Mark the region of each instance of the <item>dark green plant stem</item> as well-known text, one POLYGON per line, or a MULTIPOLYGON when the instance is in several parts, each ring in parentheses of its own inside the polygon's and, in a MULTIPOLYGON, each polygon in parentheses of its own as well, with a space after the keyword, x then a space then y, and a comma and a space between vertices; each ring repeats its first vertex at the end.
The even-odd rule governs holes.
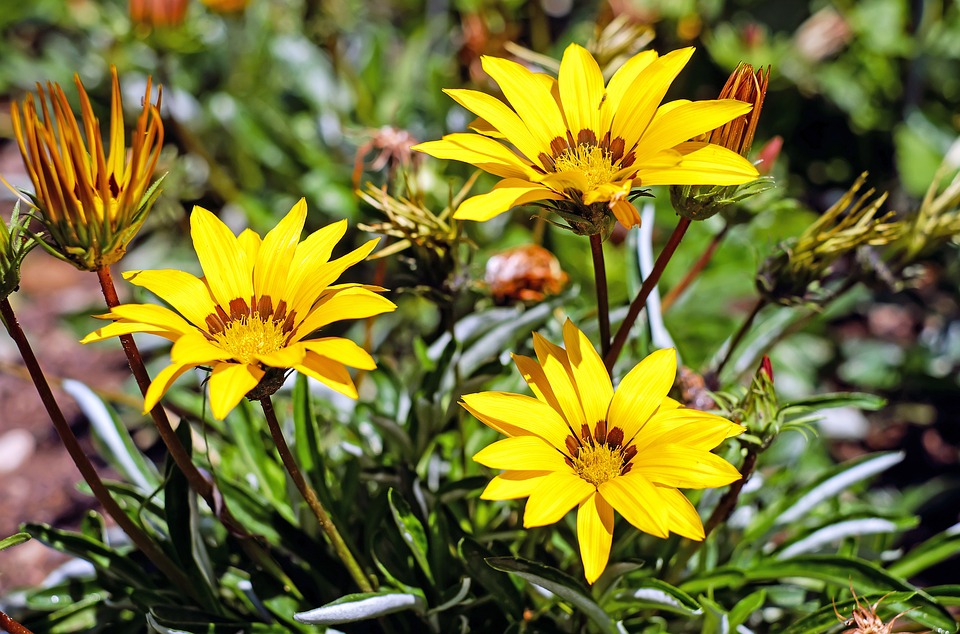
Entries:
POLYGON ((594 268, 601 350, 601 355, 606 356, 610 350, 610 328, 609 311, 608 288, 602 244, 603 239, 600 233, 589 235, 594 268))
MULTIPOLYGON (((199 470, 193 462, 190 454, 183 445, 173 429, 163 407, 159 403, 149 412, 162 439, 174 461, 186 477, 191 488, 198 493, 229 530, 240 537, 249 535, 225 506, 225 502, 216 495, 212 484, 199 470)), ((119 335, 129 366, 144 397, 151 382, 140 353, 132 335, 119 335)), ((101 267, 97 272, 104 298, 108 307, 112 309, 120 304, 119 300, 109 267, 101 267)))
POLYGON ((678 299, 689 286, 699 275, 711 260, 720 244, 727 234, 730 228, 728 223, 717 233, 698 259, 680 282, 670 289, 661 301, 661 312, 666 312, 671 305, 678 299))
POLYGON ((1 628, 10 634, 33 634, 29 629, 14 620, 5 613, 0 610, 0 628, 1 628))
POLYGON ((613 340, 610 351, 604 357, 607 370, 611 372, 625 344, 631 329, 651 292, 656 286, 667 264, 672 257, 686 232, 691 222, 688 218, 680 217, 677 225, 657 259, 649 275, 643 282, 637 296, 630 305, 627 315, 621 324, 613 340))
POLYGON ((732 357, 735 350, 745 335, 749 330, 759 313, 766 304, 766 300, 760 297, 755 305, 731 340, 724 357, 718 365, 714 373, 717 377, 732 357))
POLYGON ((283 464, 309 507, 315 516, 333 548, 362 592, 373 592, 371 584, 351 552, 311 486, 306 481, 285 441, 270 396, 260 399, 268 426, 283 464))
POLYGON ((115 521, 145 555, 174 585, 193 594, 193 587, 188 578, 133 521, 116 502, 102 481, 80 445, 78 440, 63 416, 40 366, 8 300, 4 299, 0 301, 0 314, 8 332, 16 344, 47 412, 65 448, 87 484, 108 515, 115 521))

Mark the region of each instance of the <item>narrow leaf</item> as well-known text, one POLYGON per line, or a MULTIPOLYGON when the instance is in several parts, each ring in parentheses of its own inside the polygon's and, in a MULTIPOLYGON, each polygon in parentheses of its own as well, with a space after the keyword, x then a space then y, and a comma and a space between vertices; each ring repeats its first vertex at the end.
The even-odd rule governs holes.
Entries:
POLYGON ((397 612, 411 610, 422 614, 426 607, 426 602, 423 598, 413 594, 385 592, 361 593, 348 595, 323 606, 306 612, 297 613, 293 616, 298 622, 314 625, 333 625, 367 620, 397 612))

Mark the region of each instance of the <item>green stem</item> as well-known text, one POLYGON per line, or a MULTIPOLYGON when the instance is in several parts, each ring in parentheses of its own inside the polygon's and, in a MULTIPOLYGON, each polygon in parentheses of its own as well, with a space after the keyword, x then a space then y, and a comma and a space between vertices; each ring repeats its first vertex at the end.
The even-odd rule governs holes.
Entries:
POLYGON ((153 564, 176 586, 193 594, 193 586, 185 575, 121 508, 103 483, 66 420, 56 401, 40 366, 8 300, 4 299, 0 301, 0 314, 8 332, 16 344, 47 412, 65 448, 87 484, 108 515, 114 520, 153 564))
POLYGON ((610 328, 609 311, 608 288, 602 244, 603 240, 602 236, 598 233, 589 235, 594 268, 600 337, 601 353, 605 357, 610 351, 610 328))
POLYGON ((260 400, 270 431, 284 466, 301 494, 321 526, 335 551, 362 592, 372 592, 373 588, 345 542, 311 486, 307 483, 284 439, 271 399, 268 395, 260 400))
POLYGON ((643 281, 640 291, 629 307, 627 315, 621 324, 615 336, 609 353, 604 356, 607 370, 611 372, 625 344, 631 329, 651 292, 656 286, 667 264, 672 257, 686 232, 691 222, 688 218, 680 217, 677 225, 657 259, 648 277, 643 281))
MULTIPOLYGON (((150 412, 151 416, 162 439, 175 463, 185 476, 192 489, 197 492, 231 532, 238 536, 248 536, 247 532, 230 513, 222 499, 215 492, 212 484, 199 470, 193 462, 190 454, 183 445, 170 423, 163 406, 158 403, 150 412)), ((151 382, 141 355, 132 335, 119 335, 129 366, 144 397, 151 382)), ((102 267, 96 270, 107 306, 112 309, 121 304, 120 303, 109 267, 102 267)))

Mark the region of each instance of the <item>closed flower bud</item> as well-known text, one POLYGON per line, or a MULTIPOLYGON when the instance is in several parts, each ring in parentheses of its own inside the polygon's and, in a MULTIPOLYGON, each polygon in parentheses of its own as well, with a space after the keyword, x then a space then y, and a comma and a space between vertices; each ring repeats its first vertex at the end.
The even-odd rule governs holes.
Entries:
POLYGON ((11 113, 14 130, 27 172, 36 188, 32 198, 51 240, 52 251, 82 270, 96 270, 118 261, 144 221, 156 193, 156 184, 151 185, 153 173, 163 144, 163 128, 159 112, 160 90, 155 104, 151 102, 152 86, 148 79, 141 112, 129 151, 125 144, 122 104, 116 69, 111 67, 112 83, 111 119, 107 152, 101 139, 99 125, 79 77, 75 77, 80 97, 83 133, 60 85, 37 86, 37 100, 28 94, 22 109, 14 102, 11 113))
POLYGON ((19 201, 14 208, 9 224, 0 218, 0 300, 4 300, 18 289, 20 280, 20 269, 23 259, 36 243, 26 230, 27 219, 19 217, 19 201))

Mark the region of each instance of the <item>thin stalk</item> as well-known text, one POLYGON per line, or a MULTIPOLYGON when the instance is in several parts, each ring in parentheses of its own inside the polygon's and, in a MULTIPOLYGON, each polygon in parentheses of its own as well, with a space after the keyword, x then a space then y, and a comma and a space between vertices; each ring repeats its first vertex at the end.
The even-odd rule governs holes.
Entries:
POLYGON ((357 561, 351 552, 311 486, 306 481, 284 439, 271 399, 268 395, 260 401, 270 431, 284 466, 301 494, 321 526, 335 551, 362 592, 372 592, 373 588, 357 561))
MULTIPOLYGON (((183 445, 171 425, 162 405, 157 404, 150 412, 157 429, 173 460, 185 476, 191 488, 199 494, 230 531, 239 536, 244 536, 248 534, 225 506, 225 502, 215 493, 212 483, 202 474, 193 462, 190 454, 183 445)), ((119 335, 129 366, 144 397, 151 382, 141 355, 132 335, 119 335)), ((109 267, 100 267, 97 272, 103 295, 108 307, 112 309, 120 303, 109 267)))
POLYGON ((732 357, 735 350, 745 335, 749 330, 759 313, 766 304, 765 298, 760 298, 755 305, 733 337, 722 360, 715 370, 714 374, 718 376, 732 357))
POLYGON ((10 634, 33 634, 32 631, 10 617, 4 612, 0 611, 0 628, 1 628, 10 634))
POLYGON ((45 408, 65 448, 87 484, 108 515, 114 520, 153 564, 176 586, 193 594, 193 587, 188 578, 134 522, 121 508, 103 483, 62 413, 39 364, 8 300, 4 299, 0 301, 0 313, 7 330, 17 346, 45 408))
POLYGON ((608 373, 612 370, 626 342, 630 331, 651 292, 656 286, 667 264, 672 257, 686 232, 691 222, 688 218, 681 217, 677 225, 657 259, 649 275, 643 282, 637 296, 630 305, 627 315, 621 324, 613 340, 610 351, 604 356, 605 363, 608 373))
POLYGON ((699 275, 711 260, 718 247, 729 231, 730 225, 727 224, 715 235, 705 250, 679 283, 672 288, 663 298, 661 302, 661 312, 665 312, 682 294, 699 275))
POLYGON ((610 349, 610 328, 609 311, 608 288, 602 244, 603 240, 601 234, 590 234, 590 242, 594 269, 601 348, 602 355, 607 355, 610 349))

